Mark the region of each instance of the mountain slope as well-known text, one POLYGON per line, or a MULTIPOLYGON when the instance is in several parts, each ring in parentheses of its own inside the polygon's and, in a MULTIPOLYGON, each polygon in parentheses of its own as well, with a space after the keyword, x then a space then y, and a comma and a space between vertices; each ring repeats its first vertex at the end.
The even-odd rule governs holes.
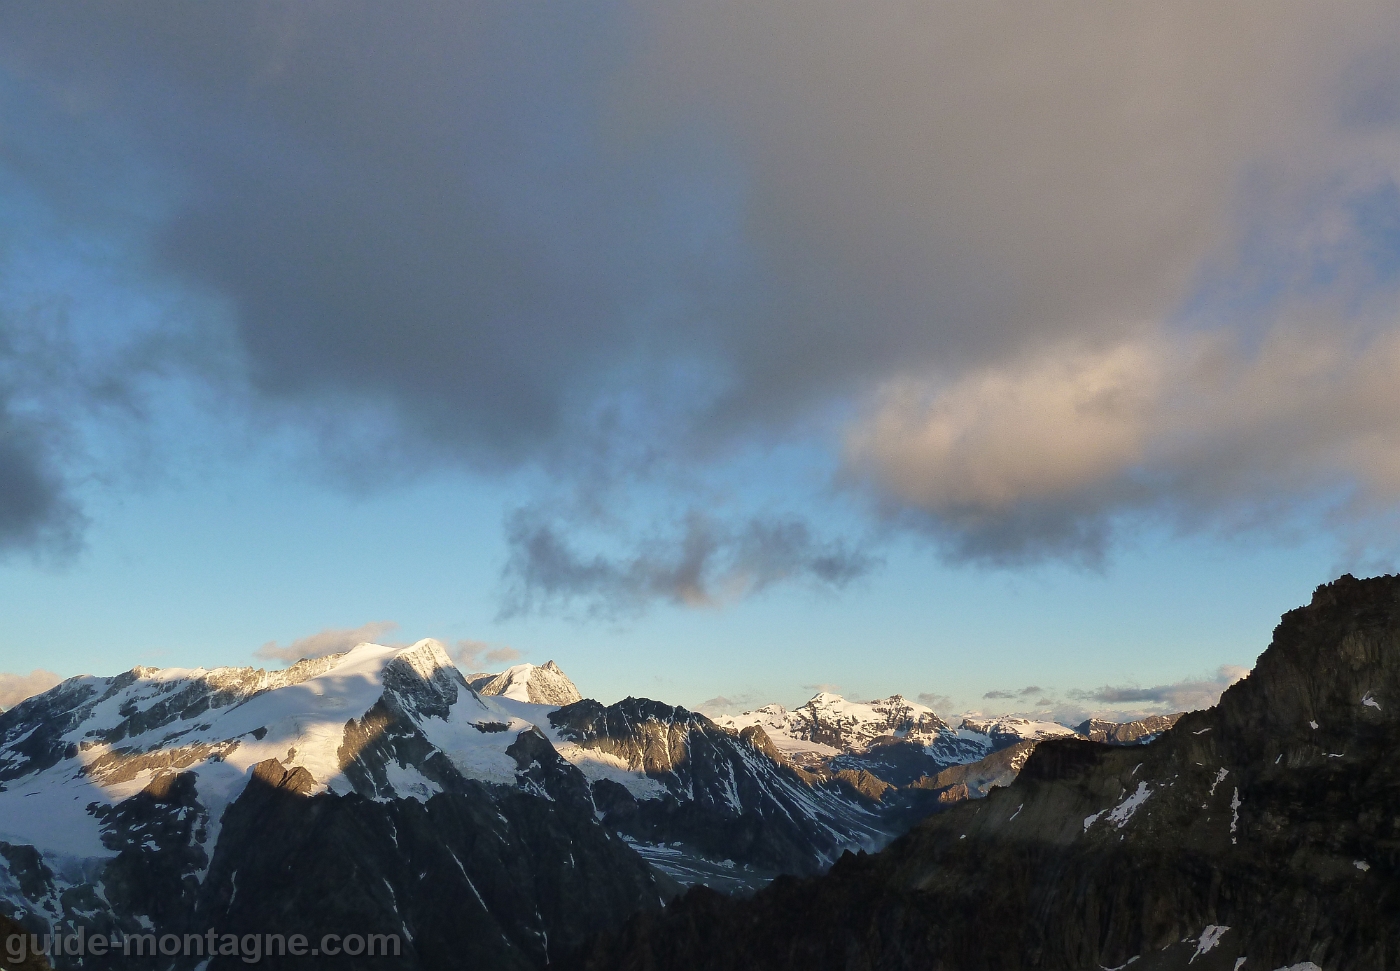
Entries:
POLYGON ((906 827, 875 800, 863 797, 844 784, 798 772, 771 744, 761 728, 751 727, 737 734, 723 729, 701 714, 649 700, 630 698, 609 707, 587 699, 548 714, 554 743, 592 782, 594 799, 606 825, 633 841, 635 847, 670 875, 688 884, 696 866, 704 873, 727 861, 734 888, 755 886, 777 873, 811 874, 822 871, 846 849, 876 849, 906 827), (748 879, 737 867, 754 871, 748 879))
POLYGON ((1041 969, 1182 969, 1369 968, 1395 968, 1400 952, 1400 791, 1400 578, 1342 579, 1318 589, 1310 606, 1287 613, 1252 674, 1228 690, 1216 708, 1187 715, 1157 741, 1144 746, 1109 746, 1075 738, 1040 742, 1013 784, 925 821, 881 854, 845 857, 823 878, 781 881, 741 904, 695 890, 661 915, 639 916, 618 936, 596 942, 579 963, 588 969, 804 968, 1041 969))

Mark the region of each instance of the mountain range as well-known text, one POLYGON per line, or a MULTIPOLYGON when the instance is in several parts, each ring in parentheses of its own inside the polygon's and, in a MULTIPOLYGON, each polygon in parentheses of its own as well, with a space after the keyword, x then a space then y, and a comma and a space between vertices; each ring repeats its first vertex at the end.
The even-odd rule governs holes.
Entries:
MULTIPOLYGON (((11 919, 40 937, 56 925, 106 938, 198 934, 213 926, 234 934, 318 935, 353 925, 362 934, 397 935, 403 952, 383 968, 537 968, 556 963, 635 913, 653 912, 693 885, 748 894, 780 875, 817 876, 848 852, 876 852, 924 815, 1009 782, 1037 742, 1072 730, 1018 719, 963 719, 958 728, 899 696, 862 705, 823 693, 792 713, 775 706, 721 721, 662 702, 632 698, 608 706, 585 698, 554 662, 464 677, 437 641, 402 647, 363 644, 347 653, 302 661, 287 670, 137 668, 116 677, 75 677, 0 714, 0 896, 11 919)), ((145 967, 139 958, 107 955, 103 968, 145 967)), ((170 967, 202 969, 201 955, 181 955, 170 967)), ((242 960, 214 956, 208 968, 235 967, 242 960)))

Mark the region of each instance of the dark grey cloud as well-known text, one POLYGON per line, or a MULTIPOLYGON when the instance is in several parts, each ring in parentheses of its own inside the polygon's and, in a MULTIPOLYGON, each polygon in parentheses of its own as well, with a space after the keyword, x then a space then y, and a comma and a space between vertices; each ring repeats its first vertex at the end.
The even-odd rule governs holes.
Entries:
POLYGON ((679 532, 638 542, 621 554, 582 554, 554 520, 535 509, 521 509, 508 518, 506 533, 511 555, 504 572, 506 591, 503 612, 506 616, 534 611, 575 611, 606 617, 634 614, 656 600, 693 607, 711 607, 759 592, 781 581, 801 579, 823 588, 839 588, 870 571, 875 562, 869 555, 840 541, 820 541, 802 521, 754 518, 737 527, 697 511, 689 512, 679 532))
POLYGON ((1017 697, 1014 692, 1002 690, 992 690, 983 695, 983 699, 994 700, 998 700, 1011 699, 1017 697))
POLYGON ((118 11, 82 3, 64 11, 9 11, 6 59, 35 95, 83 103, 90 115, 127 128, 141 157, 179 180, 172 212, 153 232, 154 256, 164 268, 228 300, 252 385, 263 398, 314 422, 323 409, 378 412, 389 420, 375 446, 411 439, 421 448, 486 464, 532 459, 565 437, 579 408, 594 407, 618 373, 673 343, 666 329, 683 324, 664 305, 691 305, 707 270, 686 247, 707 245, 696 222, 716 200, 689 170, 687 146, 644 145, 635 154, 610 144, 606 84, 629 50, 610 6, 526 10, 343 3, 318 7, 155 5, 118 11))
POLYGON ((44 441, 43 424, 14 415, 0 388, 0 555, 22 550, 41 554, 65 556, 78 546, 83 519, 69 493, 67 483, 55 468, 44 441))
MULTIPOLYGON (((1400 247, 1377 219, 1397 181, 1382 147, 1396 128, 1392 3, 1124 6, 1072 3, 1028 14, 1020 4, 831 5, 818 17, 794 0, 634 6, 342 3, 11 4, 0 12, 0 130, 25 132, 7 143, 7 167, 72 220, 91 207, 109 229, 129 210, 152 279, 180 281, 228 308, 231 330, 190 317, 184 339, 220 349, 210 368, 240 379, 255 412, 311 429, 324 451, 373 480, 384 467, 455 463, 480 471, 543 466, 567 479, 648 477, 692 503, 686 471, 774 441, 845 439, 844 474, 888 522, 929 535, 954 559, 1013 564, 1055 556, 1101 561, 1123 520, 1166 517, 1188 528, 1220 528, 1355 486, 1342 520, 1395 508, 1400 479, 1382 458, 1400 436, 1400 400, 1382 387, 1400 340, 1385 301, 1395 296, 1400 247), (89 207, 66 202, 72 187, 122 183, 143 172, 138 202, 89 207)), ((614 606, 646 597, 701 604, 715 592, 686 573, 741 559, 743 524, 726 526, 721 547, 596 557, 575 553, 559 531, 514 535, 515 608, 597 593, 614 606)), ((839 580, 840 568, 787 552, 744 575, 839 580)))
MULTIPOLYGON (((52 561, 66 561, 80 548, 86 520, 74 495, 74 481, 81 473, 74 462, 80 451, 75 441, 74 421, 120 396, 119 383, 72 360, 71 347, 64 339, 63 313, 13 309, 0 302, 0 557, 22 552, 52 561)), ((0 273, 0 294, 8 281, 0 273)))

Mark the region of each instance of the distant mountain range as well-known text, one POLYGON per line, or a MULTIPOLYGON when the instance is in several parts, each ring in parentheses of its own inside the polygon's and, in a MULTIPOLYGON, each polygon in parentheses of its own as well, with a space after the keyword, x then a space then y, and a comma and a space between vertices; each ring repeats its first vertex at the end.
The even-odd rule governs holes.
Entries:
POLYGON ((961 715, 955 728, 929 708, 897 695, 869 702, 853 702, 823 691, 795 710, 772 704, 735 716, 718 716, 717 724, 735 731, 760 727, 778 750, 795 765, 813 769, 864 771, 895 787, 929 787, 929 780, 950 767, 969 765, 1016 745, 1026 754, 1034 744, 1048 738, 1078 736, 1118 744, 1143 744, 1173 725, 1180 713, 1124 723, 1093 719, 1073 728, 1058 723, 1015 716, 961 715))

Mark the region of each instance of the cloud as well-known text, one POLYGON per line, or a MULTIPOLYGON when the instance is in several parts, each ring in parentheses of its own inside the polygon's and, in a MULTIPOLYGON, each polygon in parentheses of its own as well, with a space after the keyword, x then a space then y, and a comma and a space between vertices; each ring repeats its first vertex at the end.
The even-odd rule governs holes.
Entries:
POLYGON ((1188 680, 1145 688, 1130 686, 1106 686, 1090 691, 1079 690, 1071 692, 1071 696, 1081 700, 1110 705, 1144 703, 1156 706, 1159 711, 1170 712, 1198 710, 1214 706, 1225 689, 1248 674, 1248 669, 1230 665, 1220 666, 1214 678, 1199 680, 1188 680))
POLYGON ((993 690, 988 692, 983 695, 983 699, 996 700, 1001 700, 1017 698, 1024 698, 1033 695, 1040 695, 1045 693, 1043 689, 1038 686, 1027 686, 1017 691, 997 690, 993 690))
POLYGON ((328 628, 316 633, 298 639, 284 647, 271 640, 255 651, 255 656, 261 659, 291 663, 304 658, 312 658, 345 652, 362 643, 378 643, 383 636, 397 629, 399 625, 392 621, 372 621, 356 628, 328 628))
POLYGON ((638 543, 633 550, 616 555, 579 553, 553 522, 527 508, 513 514, 506 525, 510 556, 504 575, 507 585, 505 615, 568 609, 578 602, 589 614, 614 616, 639 612, 655 600, 690 607, 712 607, 761 591, 784 580, 803 579, 823 588, 840 588, 873 568, 873 558, 839 541, 818 541, 805 523, 796 520, 754 518, 737 528, 692 510, 679 533, 638 543))
POLYGON ((6 673, 0 673, 0 710, 11 708, 27 698, 45 691, 60 683, 62 679, 55 673, 37 668, 26 675, 6 673))
POLYGON ((924 692, 917 695, 917 701, 941 714, 946 714, 954 710, 955 706, 954 700, 950 696, 934 693, 924 692))
POLYGON ((719 715, 737 713, 736 702, 724 696, 716 696, 699 703, 696 710, 711 717, 719 715))
POLYGON ((1129 514, 1151 514, 1190 529, 1290 525, 1304 496, 1328 509, 1335 522, 1370 523, 1400 505, 1400 394, 1390 376, 1400 364, 1400 328, 1371 335, 1301 326, 1268 330, 1249 347, 1210 336, 1173 343, 1153 335, 1105 350, 1055 351, 1022 363, 976 372, 943 387, 908 382, 894 388, 848 438, 848 461, 885 499, 890 515, 903 516, 942 537, 956 557, 1013 563, 1054 553, 1095 559, 1105 551, 1116 521, 1129 514))
MULTIPOLYGON (((1397 411, 1385 384, 1399 340, 1395 83, 1400 10, 1386 2, 1099 5, 843 3, 788 0, 573 8, 395 6, 353 0, 329 6, 9 5, 0 16, 4 157, 20 197, 127 246, 151 293, 178 286, 220 310, 183 316, 186 376, 217 370, 256 416, 293 426, 348 469, 450 466, 489 475, 524 468, 568 480, 645 481, 683 507, 701 504, 695 474, 741 454, 760 456, 755 481, 776 476, 770 445, 796 441, 838 451, 844 480, 875 499, 882 521, 936 541, 955 559, 1012 565, 1051 556, 1099 562, 1124 524, 1167 520, 1185 529, 1220 529, 1323 509, 1329 528, 1376 522, 1395 510, 1397 411), (114 186, 105 206, 72 201, 72 186, 114 186)), ((705 604, 821 573, 814 561, 738 568, 746 516, 701 536, 685 525, 674 549, 580 555, 572 528, 512 529, 512 610, 528 602, 586 601, 624 612, 649 599, 705 604)), ((65 486, 75 473, 24 445, 0 470, 20 484, 0 512, 0 542, 24 545, 79 529, 65 486)))
POLYGON ((483 666, 491 668, 520 660, 523 656, 521 652, 507 645, 493 646, 490 642, 466 639, 458 641, 450 653, 457 666, 467 673, 475 673, 483 666))
POLYGON ((69 493, 67 484, 54 465, 43 442, 42 428, 12 413, 5 392, 0 387, 0 555, 18 550, 57 554, 61 557, 72 552, 77 546, 83 519, 69 493))

